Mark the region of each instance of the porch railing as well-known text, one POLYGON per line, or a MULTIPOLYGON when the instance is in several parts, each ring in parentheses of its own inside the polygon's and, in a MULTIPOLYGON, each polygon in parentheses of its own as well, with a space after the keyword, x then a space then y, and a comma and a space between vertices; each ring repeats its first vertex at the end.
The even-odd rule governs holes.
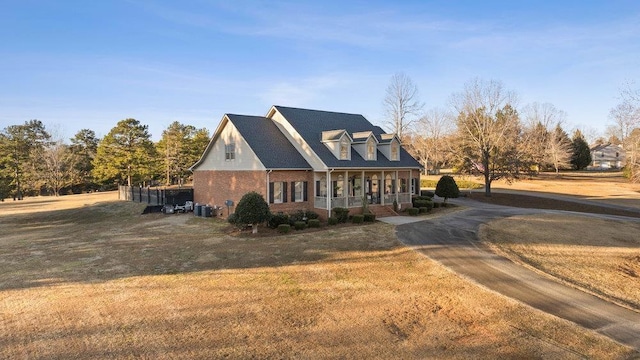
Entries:
MULTIPOLYGON (((349 197, 335 197, 330 199, 331 203, 331 208, 342 207, 348 207, 350 208, 361 207, 363 199, 362 196, 351 196, 349 197)), ((325 209, 327 202, 327 198, 323 196, 316 196, 314 199, 314 208, 325 209)), ((398 203, 407 203, 411 202, 411 193, 398 193, 398 203)), ((396 194, 385 194, 383 196, 385 205, 391 205, 396 198, 396 194)), ((374 196, 373 198, 368 198, 369 204, 380 204, 382 199, 379 199, 374 196)))

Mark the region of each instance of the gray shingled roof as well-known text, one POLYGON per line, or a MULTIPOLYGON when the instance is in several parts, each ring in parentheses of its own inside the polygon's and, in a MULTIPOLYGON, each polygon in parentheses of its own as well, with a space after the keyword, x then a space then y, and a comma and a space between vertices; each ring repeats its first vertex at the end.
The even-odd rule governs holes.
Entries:
POLYGON ((379 127, 373 125, 361 115, 294 108, 279 106, 274 106, 288 122, 292 125, 327 166, 333 168, 371 167, 398 168, 418 168, 422 166, 401 146, 399 161, 390 161, 378 150, 377 161, 366 161, 355 151, 351 151, 351 160, 338 160, 322 142, 322 132, 339 129, 345 129, 348 134, 365 131, 372 131, 380 141, 380 135, 385 132, 379 127))
POLYGON ((311 167, 303 157, 288 140, 271 119, 265 117, 227 114, 229 119, 237 129, 257 156, 264 166, 268 169, 311 169, 311 167))

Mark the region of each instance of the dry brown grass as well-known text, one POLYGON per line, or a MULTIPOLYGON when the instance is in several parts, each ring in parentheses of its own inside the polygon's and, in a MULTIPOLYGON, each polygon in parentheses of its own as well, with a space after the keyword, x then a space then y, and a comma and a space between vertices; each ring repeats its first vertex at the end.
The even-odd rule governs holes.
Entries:
POLYGON ((356 227, 326 229, 318 232, 256 239, 228 236, 225 223, 186 215, 139 215, 142 206, 133 203, 113 202, 95 195, 65 196, 51 203, 35 200, 0 205, 0 358, 70 359, 75 358, 445 358, 624 358, 638 354, 593 332, 519 304, 467 282, 432 261, 402 246, 396 239, 392 226, 380 223, 356 227))
MULTIPOLYGON (((598 201, 604 203, 640 208, 640 184, 631 183, 623 177, 621 172, 563 172, 558 176, 554 173, 541 173, 535 177, 525 178, 509 183, 503 180, 492 182, 492 190, 518 190, 531 191, 543 193, 575 196, 579 198, 598 201)), ((484 180, 480 177, 456 175, 456 179, 472 181, 482 184, 484 180)), ((437 181, 441 176, 428 176, 427 178, 437 181)))
POLYGON ((640 309, 640 222, 616 221, 569 215, 548 215, 520 216, 495 221, 481 227, 480 238, 494 245, 494 249, 513 260, 525 263, 548 274, 599 295, 636 309, 640 309))

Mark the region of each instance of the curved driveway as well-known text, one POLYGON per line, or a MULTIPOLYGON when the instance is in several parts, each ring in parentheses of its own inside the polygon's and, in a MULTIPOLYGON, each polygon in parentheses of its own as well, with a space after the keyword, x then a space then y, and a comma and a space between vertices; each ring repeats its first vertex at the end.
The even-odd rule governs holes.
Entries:
MULTIPOLYGON (((546 312, 571 321, 600 333, 640 351, 640 313, 611 303, 602 299, 565 285, 514 263, 492 252, 480 242, 477 236, 479 226, 492 220, 522 214, 552 213, 555 211, 506 207, 486 204, 467 199, 459 199, 455 202, 470 208, 432 219, 400 225, 396 228, 398 237, 401 241, 464 276, 490 289, 546 312)), ((608 217, 602 215, 580 214, 591 216, 608 217)))

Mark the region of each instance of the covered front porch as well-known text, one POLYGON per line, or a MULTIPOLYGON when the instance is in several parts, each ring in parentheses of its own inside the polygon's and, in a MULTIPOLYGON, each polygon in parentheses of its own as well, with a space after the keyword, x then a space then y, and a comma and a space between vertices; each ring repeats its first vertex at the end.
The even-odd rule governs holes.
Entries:
POLYGON ((411 202, 411 196, 416 190, 416 179, 412 178, 412 169, 395 170, 371 169, 354 170, 330 170, 314 173, 314 208, 330 210, 337 207, 350 208, 356 208, 371 205, 381 205, 406 204, 411 202))

